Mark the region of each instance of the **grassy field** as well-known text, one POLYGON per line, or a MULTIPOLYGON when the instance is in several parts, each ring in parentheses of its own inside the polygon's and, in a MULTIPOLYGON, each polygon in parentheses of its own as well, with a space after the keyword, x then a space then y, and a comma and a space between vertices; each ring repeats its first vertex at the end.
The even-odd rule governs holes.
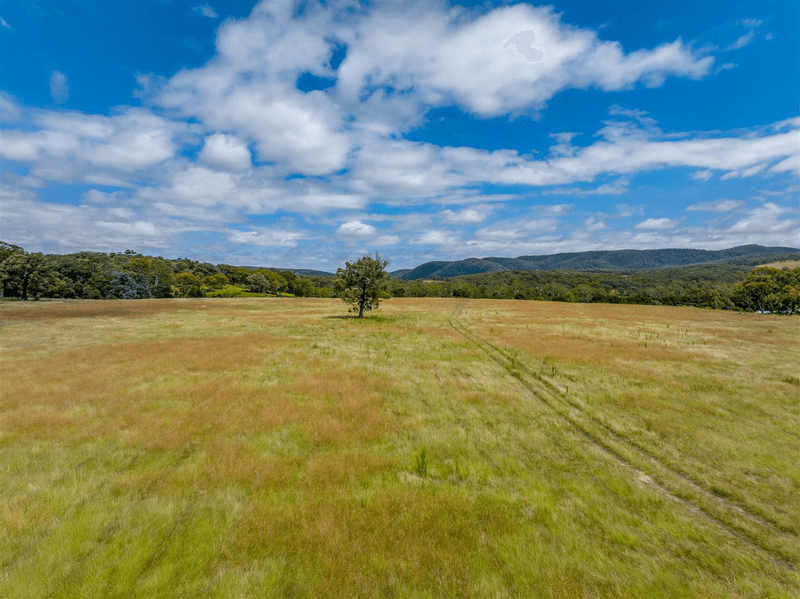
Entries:
POLYGON ((794 260, 787 260, 785 261, 774 262, 767 264, 760 265, 756 268, 767 267, 776 268, 785 269, 783 268, 789 269, 800 268, 800 261, 794 260))
POLYGON ((0 303, 0 597, 78 597, 800 597, 800 318, 680 308, 505 301, 393 299, 365 320, 344 318, 345 307, 337 300, 225 299, 0 303))

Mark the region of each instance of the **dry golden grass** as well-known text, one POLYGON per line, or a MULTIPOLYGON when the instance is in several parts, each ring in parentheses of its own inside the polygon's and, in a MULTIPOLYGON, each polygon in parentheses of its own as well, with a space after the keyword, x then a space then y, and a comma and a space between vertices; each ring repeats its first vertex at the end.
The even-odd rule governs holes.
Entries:
POLYGON ((681 308, 596 305, 592 306, 520 302, 503 304, 506 313, 472 320, 479 330, 533 359, 537 368, 562 390, 569 387, 571 396, 602 417, 617 430, 662 453, 667 460, 702 480, 720 493, 734 495, 750 508, 793 532, 800 533, 800 505, 791 499, 800 489, 800 442, 795 432, 800 429, 800 407, 793 379, 800 361, 800 321, 788 317, 681 308))
POLYGON ((768 267, 773 268, 787 269, 791 269, 800 268, 800 261, 794 260, 788 260, 784 261, 781 261, 764 264, 757 266, 756 268, 768 267))
MULTIPOLYGON (((448 324, 456 301, 393 299, 367 320, 346 318, 340 301, 244 299, 225 300, 3 303, 0 307, 0 597, 205 596, 232 597, 790 597, 800 593, 799 577, 744 540, 668 497, 559 420, 518 381, 448 324), (425 448, 427 475, 422 477, 415 466, 425 448)), ((509 352, 634 440, 789 529, 798 521, 798 431, 796 318, 679 309, 476 301, 468 303, 462 321, 509 352)))

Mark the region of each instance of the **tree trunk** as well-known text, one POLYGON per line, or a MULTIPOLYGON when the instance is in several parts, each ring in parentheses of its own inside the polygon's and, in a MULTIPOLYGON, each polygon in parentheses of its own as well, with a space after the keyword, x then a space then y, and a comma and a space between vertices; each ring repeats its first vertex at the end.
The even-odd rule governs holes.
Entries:
POLYGON ((21 300, 26 302, 27 298, 27 294, 29 279, 30 275, 29 272, 25 272, 23 276, 22 286, 21 291, 21 300))

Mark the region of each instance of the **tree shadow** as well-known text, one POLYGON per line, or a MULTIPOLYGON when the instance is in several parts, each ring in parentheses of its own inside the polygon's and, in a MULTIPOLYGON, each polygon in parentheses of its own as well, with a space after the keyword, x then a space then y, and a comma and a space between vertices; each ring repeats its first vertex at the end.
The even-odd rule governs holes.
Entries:
POLYGON ((323 316, 324 319, 341 319, 354 320, 366 322, 393 322, 396 318, 379 315, 366 315, 360 318, 355 314, 345 314, 343 315, 335 315, 323 316))

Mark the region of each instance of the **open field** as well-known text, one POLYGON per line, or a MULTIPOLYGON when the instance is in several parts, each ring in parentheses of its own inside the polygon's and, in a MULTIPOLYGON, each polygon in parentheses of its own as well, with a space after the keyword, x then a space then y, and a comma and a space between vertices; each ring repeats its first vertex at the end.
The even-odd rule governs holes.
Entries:
POLYGON ((766 267, 777 268, 783 269, 784 268, 789 269, 800 268, 800 261, 796 260, 786 260, 784 261, 774 262, 760 265, 756 268, 766 267))
POLYGON ((36 597, 796 597, 800 596, 800 329, 799 318, 682 308, 482 300, 392 299, 364 320, 341 317, 346 309, 338 300, 244 299, 0 302, 0 597, 36 597))

